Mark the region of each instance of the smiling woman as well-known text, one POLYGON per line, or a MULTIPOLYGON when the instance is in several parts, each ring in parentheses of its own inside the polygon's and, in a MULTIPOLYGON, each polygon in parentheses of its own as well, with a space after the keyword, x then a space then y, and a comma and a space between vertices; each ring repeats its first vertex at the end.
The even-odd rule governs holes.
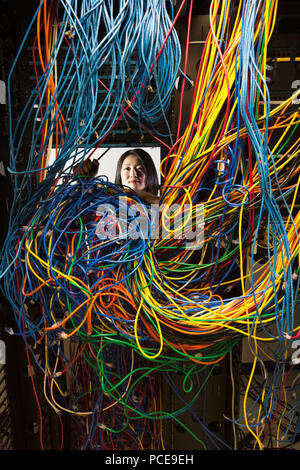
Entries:
POLYGON ((122 184, 128 186, 134 190, 146 190, 147 184, 147 178, 146 174, 145 169, 139 157, 131 154, 127 156, 123 162, 121 170, 121 178, 122 184))
POLYGON ((142 149, 130 149, 125 152, 118 160, 115 178, 115 183, 121 185, 127 186, 134 190, 142 191, 146 191, 154 195, 157 195, 159 187, 158 182, 158 178, 155 166, 149 153, 142 149))
MULTIPOLYGON (((159 198, 158 194, 160 186, 158 175, 157 160, 155 165, 154 161, 149 152, 141 148, 136 148, 127 150, 120 155, 117 162, 115 174, 113 170, 112 159, 110 154, 109 158, 103 161, 102 155, 93 160, 88 158, 81 164, 74 165, 73 169, 78 177, 91 178, 95 178, 103 175, 107 176, 109 181, 113 181, 120 186, 123 186, 123 190, 127 192, 131 190, 135 192, 142 201, 149 204, 159 204, 159 198), (101 159, 101 166, 98 164, 101 159)), ((157 157, 157 153, 153 156, 157 157)), ((116 149, 109 149, 114 151, 116 149)))

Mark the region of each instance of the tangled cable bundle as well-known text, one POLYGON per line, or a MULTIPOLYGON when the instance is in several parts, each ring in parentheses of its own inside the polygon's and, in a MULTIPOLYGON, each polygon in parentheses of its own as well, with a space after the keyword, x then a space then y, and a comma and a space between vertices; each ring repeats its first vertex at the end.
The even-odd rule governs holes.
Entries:
MULTIPOLYGON (((186 1, 182 2, 174 18, 173 6, 163 1, 120 1, 117 11, 112 1, 73 1, 48 2, 43 0, 28 30, 36 22, 37 34, 33 50, 37 84, 16 124, 10 114, 11 157, 10 170, 15 190, 7 239, 2 251, 2 289, 12 306, 19 334, 25 339, 30 364, 33 359, 44 375, 44 397, 57 414, 66 413, 72 417, 78 449, 165 449, 162 422, 171 418, 187 430, 202 448, 230 448, 196 414, 194 407, 214 369, 243 338, 247 338, 249 351, 253 356, 253 365, 245 391, 242 417, 230 417, 234 429, 247 430, 253 439, 253 447, 264 448, 277 423, 276 444, 279 448, 282 436, 292 429, 290 443, 296 439, 296 406, 286 415, 287 425, 277 411, 285 399, 285 380, 292 371, 288 366, 289 348, 300 330, 294 314, 299 297, 299 238, 300 218, 296 204, 299 187, 299 137, 299 106, 293 104, 299 92, 272 109, 267 84, 267 47, 275 25, 277 0, 212 1, 209 14, 210 29, 203 48, 188 124, 182 133, 181 120, 186 69, 180 70, 181 52, 175 26, 186 1), (160 143, 162 136, 155 126, 162 120, 168 126, 167 114, 177 73, 183 76, 176 138, 165 144, 168 154, 161 164, 162 181, 159 216, 135 194, 102 178, 80 178, 73 171, 75 159, 80 165, 93 154, 120 120, 135 120, 143 131, 147 128, 160 143), (32 143, 26 170, 19 167, 18 157, 26 131, 33 122, 32 143), (170 390, 182 401, 182 407, 174 411, 163 404, 163 392, 170 390), (199 436, 185 426, 180 415, 188 410, 199 424, 199 436), (256 387, 254 375, 258 367, 264 378, 263 387, 256 387), (106 84, 99 81, 99 72, 104 65, 109 71, 106 84), (35 354, 36 346, 44 344, 44 361, 35 354), (263 361, 266 356, 274 365, 274 372, 268 370, 263 361), (55 146, 56 160, 50 164, 49 155, 55 146), (182 376, 180 390, 174 377, 182 376), (159 237, 151 236, 157 228, 159 237)), ((188 55, 188 41, 193 3, 189 1, 185 66, 188 55)))
POLYGON ((166 114, 170 105, 171 95, 181 59, 179 40, 166 10, 166 2, 120 1, 118 11, 114 12, 113 1, 80 2, 74 1, 51 2, 43 1, 38 9, 14 63, 8 82, 8 93, 10 101, 10 84, 14 68, 35 20, 37 33, 32 50, 32 56, 36 79, 36 85, 15 124, 10 116, 10 134, 12 154, 11 169, 14 175, 18 175, 18 161, 25 132, 32 133, 32 143, 28 158, 27 168, 28 174, 22 174, 22 183, 15 178, 14 185, 20 187, 27 186, 28 195, 32 196, 32 171, 36 172, 38 184, 47 177, 51 186, 59 170, 72 167, 75 155, 83 161, 91 149, 100 145, 121 119, 130 127, 128 120, 138 121, 139 125, 153 127, 162 116, 166 114), (50 164, 50 156, 53 147, 56 154, 55 162, 50 164), (105 83, 100 79, 104 75, 105 83))

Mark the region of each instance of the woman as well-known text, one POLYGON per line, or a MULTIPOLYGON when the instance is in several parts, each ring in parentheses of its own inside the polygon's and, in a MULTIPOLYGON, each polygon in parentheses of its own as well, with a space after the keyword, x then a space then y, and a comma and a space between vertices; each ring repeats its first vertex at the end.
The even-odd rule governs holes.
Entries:
MULTIPOLYGON (((115 179, 115 183, 124 187, 125 192, 130 192, 130 188, 145 202, 149 204, 159 203, 158 188, 159 190, 158 178, 155 166, 149 153, 142 149, 131 149, 123 153, 119 159, 117 165, 115 179)), ((87 160, 82 166, 77 176, 96 176, 98 172, 99 162, 96 160, 87 160)))
POLYGON ((159 187, 158 182, 158 178, 155 166, 149 153, 142 149, 127 150, 118 160, 115 178, 115 183, 132 189, 145 201, 151 203, 158 203, 159 199, 157 195, 159 187))

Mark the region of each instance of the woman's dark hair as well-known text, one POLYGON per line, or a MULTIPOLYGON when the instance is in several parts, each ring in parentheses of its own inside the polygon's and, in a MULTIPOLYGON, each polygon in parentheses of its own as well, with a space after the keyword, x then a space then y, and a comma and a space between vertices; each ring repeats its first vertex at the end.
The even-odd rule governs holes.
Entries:
POLYGON ((123 154, 120 157, 117 164, 115 179, 115 183, 122 186, 121 173, 122 165, 125 158, 131 155, 138 157, 142 165, 146 175, 147 181, 146 191, 153 194, 153 195, 157 195, 159 187, 158 180, 157 172, 155 166, 151 157, 149 153, 142 149, 133 149, 127 151, 123 154))

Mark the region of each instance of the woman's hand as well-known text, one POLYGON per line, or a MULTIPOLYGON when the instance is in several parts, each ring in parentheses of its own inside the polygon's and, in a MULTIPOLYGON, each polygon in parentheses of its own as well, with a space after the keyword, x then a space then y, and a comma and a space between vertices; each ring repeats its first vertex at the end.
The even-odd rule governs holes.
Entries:
POLYGON ((94 177, 97 175, 99 167, 99 162, 96 160, 92 160, 86 159, 88 160, 84 161, 82 165, 78 164, 74 166, 74 174, 75 174, 80 177, 94 177), (79 166, 80 168, 79 172, 78 170, 79 166))
MULTIPOLYGON (((89 178, 94 177, 97 175, 99 167, 99 162, 96 160, 92 160, 92 161, 88 159, 80 166, 80 164, 74 165, 74 174, 79 177, 84 177, 89 178), (78 172, 79 166, 80 170, 78 172)), ((126 188, 122 187, 124 192, 130 194, 136 194, 144 203, 149 204, 159 204, 159 197, 152 194, 144 190, 133 190, 130 188, 126 188)))

